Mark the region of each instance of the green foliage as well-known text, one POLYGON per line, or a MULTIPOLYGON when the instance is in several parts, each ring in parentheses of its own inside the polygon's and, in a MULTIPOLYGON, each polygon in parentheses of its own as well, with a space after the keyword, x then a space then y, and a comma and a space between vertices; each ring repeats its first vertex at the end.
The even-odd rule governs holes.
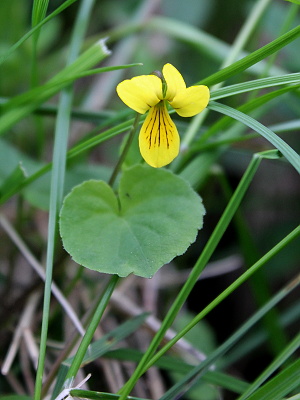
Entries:
POLYGON ((243 2, 228 0, 223 8, 215 1, 208 2, 171 0, 161 2, 158 15, 155 2, 144 0, 117 1, 71 0, 0 1, 0 136, 0 289, 1 351, 0 400, 64 399, 70 396, 95 400, 105 399, 172 400, 176 398, 214 400, 227 396, 244 400, 299 400, 299 295, 299 196, 300 148, 297 134, 300 124, 299 0, 259 0, 243 2), (169 61, 180 70, 189 87, 197 82, 210 85, 211 97, 207 109, 193 118, 181 118, 170 109, 181 138, 181 154, 165 169, 155 169, 142 164, 137 136, 146 115, 136 116, 120 102, 115 90, 120 81, 159 70, 169 61), (77 382, 91 371, 92 375, 84 388, 77 382))
POLYGON ((104 181, 88 181, 79 186, 75 187, 65 199, 60 217, 60 230, 64 246, 76 262, 96 271, 119 275, 124 277, 132 273, 144 277, 150 278, 160 267, 169 262, 176 256, 185 252, 190 243, 195 241, 198 229, 202 228, 204 209, 200 198, 184 180, 163 169, 159 170, 143 166, 135 166, 123 172, 119 185, 117 198, 112 189, 104 181))

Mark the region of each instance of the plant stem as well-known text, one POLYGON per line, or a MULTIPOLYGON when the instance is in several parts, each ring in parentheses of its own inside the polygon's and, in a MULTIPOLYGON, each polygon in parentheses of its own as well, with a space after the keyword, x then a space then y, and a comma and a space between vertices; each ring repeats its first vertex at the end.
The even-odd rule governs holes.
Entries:
POLYGON ((137 113, 137 114, 134 120, 131 130, 130 130, 128 139, 124 148, 121 154, 117 164, 109 180, 109 185, 113 187, 113 185, 122 165, 124 161, 132 143, 139 123, 140 117, 141 115, 137 113))

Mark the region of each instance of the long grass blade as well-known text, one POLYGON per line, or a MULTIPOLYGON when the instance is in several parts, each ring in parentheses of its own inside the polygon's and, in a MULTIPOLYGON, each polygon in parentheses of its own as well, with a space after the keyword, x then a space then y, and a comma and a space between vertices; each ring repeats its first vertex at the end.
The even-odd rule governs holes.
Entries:
POLYGON ((215 100, 238 94, 243 93, 254 90, 263 89, 280 85, 289 84, 300 84, 300 73, 296 73, 294 74, 290 74, 273 77, 269 77, 250 81, 244 83, 232 85, 222 88, 211 91, 211 100, 215 100))
MULTIPOLYGON (((38 367, 36 376, 35 391, 35 400, 41 399, 42 384, 46 354, 46 348, 48 329, 52 280, 55 240, 57 228, 57 218, 59 207, 62 201, 66 161, 67 146, 70 118, 70 112, 72 101, 72 88, 70 87, 63 92, 59 104, 58 115, 56 125, 53 158, 53 168, 51 178, 50 205, 49 214, 48 237, 48 241, 46 263, 46 278, 45 282, 43 312, 40 349, 38 367)), ((69 64, 76 64, 76 59, 79 53, 81 45, 89 19, 94 0, 86 0, 81 3, 74 29, 68 61, 69 64)))
POLYGON ((210 109, 224 114, 233 118, 241 122, 257 132, 265 138, 282 153, 295 169, 300 173, 300 156, 283 140, 268 128, 263 125, 251 117, 245 114, 226 105, 215 102, 211 102, 209 105, 210 109))
POLYGON ((242 59, 237 61, 229 66, 200 81, 199 84, 204 84, 208 86, 211 86, 217 83, 222 82, 230 77, 248 69, 251 66, 255 64, 278 51, 285 46, 296 39, 300 34, 300 26, 298 26, 295 28, 259 49, 250 54, 242 59))

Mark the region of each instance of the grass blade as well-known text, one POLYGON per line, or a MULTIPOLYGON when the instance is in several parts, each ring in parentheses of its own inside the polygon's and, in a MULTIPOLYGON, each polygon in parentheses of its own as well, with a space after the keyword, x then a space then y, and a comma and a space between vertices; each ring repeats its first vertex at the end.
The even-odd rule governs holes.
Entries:
POLYGON ((246 125, 257 132, 265 138, 279 150, 294 167, 300 174, 300 156, 285 142, 273 132, 268 128, 263 125, 251 117, 245 114, 226 105, 220 104, 216 102, 210 102, 208 107, 212 110, 222 113, 239 121, 246 125))
POLYGON ((262 387, 253 394, 246 398, 249 400, 280 400, 286 395, 292 392, 295 388, 299 386, 300 366, 300 361, 299 359, 293 363, 272 379, 262 387))
POLYGON ((258 387, 262 385, 273 373, 281 367, 283 363, 287 361, 289 357, 293 355, 297 350, 300 346, 300 334, 298 334, 281 353, 267 368, 250 386, 242 396, 240 396, 238 400, 243 400, 247 399, 250 395, 256 391, 258 387))
POLYGON ((255 80, 239 84, 231 85, 220 89, 212 90, 211 95, 211 100, 215 100, 226 97, 250 91, 259 89, 263 89, 280 85, 289 84, 295 84, 300 83, 300 73, 296 73, 294 74, 290 74, 273 77, 269 77, 255 80))
MULTIPOLYGON (((57 120, 55 134, 53 161, 53 169, 51 177, 50 205, 49 214, 48 237, 46 264, 46 276, 44 292, 43 317, 42 322, 41 338, 39 358, 35 387, 35 400, 41 399, 42 384, 46 354, 46 350, 48 330, 52 280, 55 240, 57 228, 57 218, 59 207, 62 201, 66 161, 67 145, 69 129, 71 104, 72 104, 72 87, 64 91, 60 100, 57 120)), ((76 64, 76 62, 87 25, 94 0, 85 0, 82 3, 78 13, 73 33, 68 63, 72 65, 76 64)), ((95 61, 90 56, 88 60, 84 59, 85 63, 95 61)))
POLYGON ((211 86, 217 83, 222 82, 230 77, 239 73, 247 69, 251 66, 255 64, 264 59, 270 55, 278 51, 285 46, 296 39, 300 34, 300 26, 297 27, 257 50, 242 59, 237 61, 229 66, 223 69, 200 81, 199 84, 204 84, 208 86, 211 86))

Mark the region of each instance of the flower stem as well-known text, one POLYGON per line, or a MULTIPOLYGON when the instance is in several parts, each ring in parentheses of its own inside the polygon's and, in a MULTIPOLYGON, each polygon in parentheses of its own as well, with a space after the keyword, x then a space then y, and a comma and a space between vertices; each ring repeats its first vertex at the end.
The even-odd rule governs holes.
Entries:
POLYGON ((128 152, 133 141, 139 122, 140 118, 140 114, 137 113, 131 129, 129 133, 129 136, 116 166, 108 182, 111 187, 114 183, 116 178, 128 152))

